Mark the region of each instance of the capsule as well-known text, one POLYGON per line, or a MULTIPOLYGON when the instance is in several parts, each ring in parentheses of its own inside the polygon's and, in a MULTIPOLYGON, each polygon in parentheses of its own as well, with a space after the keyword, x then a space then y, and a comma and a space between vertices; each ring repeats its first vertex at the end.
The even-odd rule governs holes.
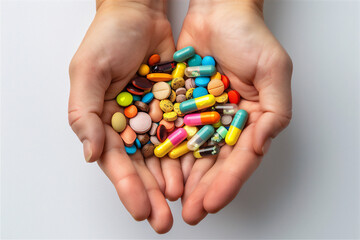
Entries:
POLYGON ((186 129, 180 128, 175 131, 162 143, 155 148, 154 152, 155 156, 159 157, 160 158, 164 156, 171 150, 178 145, 184 140, 186 139, 187 135, 186 129))
POLYGON ((184 123, 189 126, 195 126, 212 124, 217 123, 220 119, 220 115, 218 112, 212 111, 210 112, 206 112, 189 114, 184 117, 184 123))
POLYGON ((197 158, 202 158, 206 156, 211 156, 219 154, 220 150, 220 147, 216 145, 214 146, 212 146, 199 149, 193 152, 194 157, 197 158))
POLYGON ((187 134, 187 139, 189 140, 197 133, 199 129, 195 126, 189 126, 185 125, 183 128, 186 130, 187 134))
POLYGON ((176 159, 185 154, 189 152, 190 151, 187 146, 187 142, 189 141, 185 141, 183 142, 179 145, 173 149, 169 152, 168 156, 173 159, 176 159))
POLYGON ((206 95, 201 97, 190 99, 181 103, 180 106, 180 111, 184 114, 203 109, 210 107, 214 105, 216 101, 214 96, 210 94, 206 95))
POLYGON ((177 63, 176 67, 173 71, 172 74, 173 78, 177 78, 179 77, 183 78, 184 76, 184 74, 186 66, 184 63, 177 63))
POLYGON ((211 138, 211 142, 216 143, 214 144, 219 143, 223 140, 224 140, 226 136, 228 131, 224 126, 220 126, 216 131, 212 137, 211 138))
POLYGON ((189 150, 194 151, 198 149, 202 145, 214 134, 215 130, 211 125, 205 125, 188 141, 187 145, 189 149, 189 150))
POLYGON ((174 53, 173 58, 176 62, 183 62, 189 58, 190 58, 195 55, 195 50, 192 46, 188 46, 188 47, 183 48, 179 50, 174 53))
POLYGON ((238 108, 236 104, 228 103, 226 104, 216 104, 213 108, 213 110, 218 112, 222 115, 231 115, 231 116, 235 115, 238 110, 238 108))
POLYGON ((237 111, 233 119, 227 134, 226 133, 225 142, 229 145, 234 145, 237 141, 244 127, 248 117, 248 113, 244 110, 243 111, 242 109, 237 111))
POLYGON ((209 77, 215 74, 216 73, 216 69, 215 66, 209 65, 204 65, 206 66, 201 66, 187 67, 185 70, 185 75, 188 77, 209 77))
POLYGON ((168 73, 172 72, 175 68, 176 67, 176 63, 175 61, 171 61, 171 62, 160 63, 150 67, 152 73, 168 73))

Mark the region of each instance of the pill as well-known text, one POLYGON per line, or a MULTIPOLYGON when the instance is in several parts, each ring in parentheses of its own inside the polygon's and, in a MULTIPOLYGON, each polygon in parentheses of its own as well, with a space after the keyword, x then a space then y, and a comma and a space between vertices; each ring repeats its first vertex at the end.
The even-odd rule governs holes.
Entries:
POLYGON ((216 69, 214 66, 210 65, 205 65, 207 66, 203 66, 187 67, 185 70, 185 75, 188 77, 199 77, 204 76, 204 77, 208 76, 209 77, 215 74, 216 73, 216 69))
POLYGON ((140 76, 147 76, 145 75, 149 74, 150 70, 149 66, 146 64, 141 64, 139 68, 138 73, 140 76))
POLYGON ((177 96, 174 90, 171 90, 171 95, 170 93, 169 99, 171 102, 175 102, 176 100, 176 96, 177 96))
POLYGON ((163 112, 160 107, 160 101, 156 99, 154 99, 149 105, 149 114, 153 122, 159 122, 162 118, 163 112))
POLYGON ((170 73, 174 70, 176 66, 176 62, 172 61, 170 62, 160 63, 155 65, 151 67, 151 72, 154 73, 170 73))
POLYGON ((148 104, 153 100, 154 96, 155 95, 151 92, 150 92, 146 94, 141 98, 141 102, 148 104))
POLYGON ((211 136, 211 141, 215 143, 215 144, 219 143, 224 140, 228 131, 227 130, 224 126, 220 126, 216 131, 212 137, 211 136))
POLYGON ((196 86, 203 87, 207 87, 208 83, 209 85, 210 79, 209 77, 197 77, 195 80, 195 82, 196 86))
POLYGON ((174 122, 176 128, 179 128, 184 126, 184 119, 182 117, 178 117, 174 122))
POLYGON ((179 128, 170 135, 165 141, 155 148, 154 152, 155 156, 159 157, 163 157, 164 156, 171 150, 185 140, 187 136, 187 132, 182 128, 179 128))
POLYGON ((210 94, 214 95, 216 98, 216 96, 220 96, 224 91, 224 85, 222 81, 217 79, 213 79, 215 80, 210 81, 207 87, 208 90, 210 94))
POLYGON ((190 152, 190 151, 187 146, 187 142, 189 141, 185 141, 183 142, 176 147, 171 150, 168 155, 170 158, 175 159, 176 159, 185 154, 189 152, 190 152))
POLYGON ((227 126, 231 124, 232 120, 232 116, 230 115, 224 115, 221 117, 221 121, 222 125, 227 126))
POLYGON ((230 103, 239 104, 240 100, 240 98, 241 98, 239 93, 235 90, 232 90, 228 92, 228 96, 229 100, 230 103))
POLYGON ((179 88, 183 88, 185 85, 185 79, 184 81, 183 77, 178 77, 174 78, 171 82, 171 85, 172 89, 177 90, 179 88))
POLYGON ((133 143, 133 145, 129 147, 125 146, 125 150, 128 155, 132 155, 135 154, 137 149, 135 145, 133 143))
POLYGON ((215 97, 216 102, 221 104, 229 102, 228 101, 228 94, 225 92, 223 93, 219 96, 215 97))
POLYGON ((163 119, 167 121, 175 121, 177 118, 177 113, 173 111, 171 112, 167 112, 163 114, 163 119))
POLYGON ((148 64, 151 66, 156 64, 160 62, 161 59, 159 54, 154 54, 151 56, 150 57, 148 61, 148 64))
POLYGON ((202 63, 200 64, 205 65, 210 65, 215 66, 216 62, 215 64, 215 59, 211 56, 206 56, 202 59, 202 63))
POLYGON ((195 111, 207 108, 213 106, 215 103, 215 98, 213 95, 209 94, 198 98, 191 99, 181 103, 180 106, 180 111, 185 114, 195 111))
POLYGON ((198 128, 195 126, 189 126, 185 125, 183 128, 186 130, 187 134, 187 139, 189 140, 198 132, 198 128))
POLYGON ((159 100, 165 99, 169 97, 171 93, 171 87, 165 82, 159 82, 155 84, 154 84, 152 89, 152 93, 153 93, 155 98, 159 100))
POLYGON ((138 133, 137 138, 141 144, 142 145, 144 145, 149 142, 150 138, 150 136, 146 133, 144 134, 139 134, 138 133))
POLYGON ((191 88, 187 90, 186 95, 185 93, 186 99, 190 100, 189 99, 193 98, 193 92, 195 88, 191 88))
POLYGON ((221 120, 219 120, 219 121, 211 125, 215 128, 220 128, 218 127, 222 126, 221 120))
POLYGON ((142 154, 144 158, 148 158, 152 156, 153 156, 154 151, 154 147, 155 148, 153 144, 149 143, 145 145, 144 145, 141 150, 142 154))
POLYGON ((213 156, 219 154, 220 150, 219 146, 215 145, 216 146, 210 146, 199 149, 193 152, 194 157, 197 158, 202 158, 208 156, 213 156))
POLYGON ((230 86, 230 82, 227 76, 223 75, 221 75, 221 81, 223 82, 224 86, 225 90, 226 89, 230 86))
POLYGON ((155 136, 151 136, 150 139, 151 143, 156 146, 160 144, 161 144, 161 143, 157 137, 155 136))
POLYGON ((135 105, 131 105, 129 106, 124 109, 124 113, 127 118, 132 118, 136 116, 138 112, 137 107, 135 105))
POLYGON ((185 86, 186 90, 191 89, 189 88, 194 88, 196 87, 195 80, 192 78, 188 78, 185 82, 185 86))
POLYGON ((188 47, 183 48, 175 52, 173 56, 173 59, 178 62, 183 62, 189 58, 190 58, 195 55, 195 50, 192 46, 188 46, 188 47))
POLYGON ((160 107, 162 111, 166 113, 169 112, 173 111, 173 104, 170 100, 166 99, 162 100, 160 102, 160 107))
POLYGON ((179 95, 176 97, 176 102, 179 103, 183 102, 187 100, 186 96, 183 94, 179 95))
POLYGON ((138 109, 140 111, 145 112, 149 112, 149 106, 145 103, 140 101, 136 101, 134 104, 138 109))
POLYGON ((166 139, 168 135, 168 133, 166 127, 164 125, 160 124, 157 129, 156 135, 158 139, 160 142, 164 142, 166 139))
POLYGON ((226 103, 228 104, 216 104, 213 108, 214 110, 218 112, 222 115, 235 115, 238 110, 238 108, 236 104, 226 103))
POLYGON ((149 133, 151 136, 156 135, 157 127, 158 129, 158 124, 157 123, 153 123, 151 128, 149 132, 149 133))
POLYGON ((139 89, 144 90, 150 90, 152 87, 152 82, 151 82, 147 79, 143 77, 136 77, 131 80, 132 85, 139 89))
POLYGON ((211 76, 210 80, 218 79, 221 80, 221 75, 218 71, 217 73, 212 76, 211 76))
POLYGON ((121 92, 121 93, 117 95, 116 100, 119 105, 123 107, 127 107, 128 106, 133 102, 133 98, 131 94, 127 92, 121 92))
POLYGON ((174 122, 170 121, 166 121, 165 119, 162 120, 158 123, 161 124, 165 126, 167 130, 167 132, 172 132, 175 128, 174 122))
POLYGON ((173 71, 172 74, 173 78, 182 78, 184 77, 185 67, 186 69, 186 64, 182 63, 177 63, 176 67, 173 71))
POLYGON ((130 147, 134 142, 136 138, 136 134, 132 128, 128 125, 127 125, 125 129, 121 132, 120 136, 123 140, 125 145, 126 146, 130 147))
POLYGON ((133 95, 133 101, 135 102, 136 101, 140 101, 141 100, 141 96, 133 95))
POLYGON ((181 88, 176 89, 176 95, 185 95, 187 90, 185 88, 181 87, 181 88))
POLYGON ((220 114, 214 111, 210 111, 212 112, 205 112, 199 113, 187 114, 184 118, 184 123, 189 126, 195 126, 212 124, 217 123, 220 119, 220 114))
POLYGON ((147 75, 147 79, 151 80, 152 81, 159 82, 163 82, 167 81, 172 80, 172 76, 171 74, 163 73, 152 73, 147 75))
POLYGON ((187 64, 188 62, 188 66, 192 67, 193 66, 200 66, 202 62, 202 60, 201 56, 200 56, 197 54, 195 54, 195 55, 188 59, 187 64))
POLYGON ((113 128, 116 132, 121 132, 125 129, 126 125, 126 119, 124 115, 120 112, 117 112, 113 114, 111 120, 111 124, 113 128))
POLYGON ((244 110, 240 109, 241 110, 238 110, 234 117, 232 121, 229 129, 227 134, 225 138, 225 142, 229 145, 234 145, 237 141, 244 127, 248 117, 248 113, 244 110))
POLYGON ((127 85, 126 90, 133 95, 136 95, 140 96, 144 94, 144 90, 136 88, 135 86, 131 85, 127 85))
POLYGON ((193 98, 198 98, 209 94, 209 93, 206 88, 202 87, 198 87, 194 89, 193 92, 193 98))
POLYGON ((140 134, 147 133, 145 132, 149 131, 152 125, 152 120, 148 113, 142 112, 138 112, 138 113, 135 117, 130 119, 129 122, 130 127, 137 133, 140 134))
POLYGON ((187 145, 190 150, 193 151, 197 150, 202 145, 209 139, 210 139, 213 134, 214 134, 215 130, 211 125, 205 125, 190 139, 187 145))
POLYGON ((139 148, 140 149, 142 145, 141 144, 138 138, 135 139, 135 144, 136 148, 139 148))
POLYGON ((177 114, 178 116, 182 116, 185 115, 181 113, 180 108, 180 103, 178 102, 174 104, 174 110, 177 114))

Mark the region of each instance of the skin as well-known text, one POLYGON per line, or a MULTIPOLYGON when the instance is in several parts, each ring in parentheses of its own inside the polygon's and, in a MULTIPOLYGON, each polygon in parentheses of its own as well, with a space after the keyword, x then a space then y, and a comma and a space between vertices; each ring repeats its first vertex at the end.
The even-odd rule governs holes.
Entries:
POLYGON ((216 59, 218 69, 230 79, 231 87, 239 92, 242 98, 238 108, 245 109, 250 115, 246 126, 235 146, 223 146, 217 158, 205 158, 195 161, 189 156, 182 160, 184 173, 188 173, 183 198, 183 219, 189 224, 194 225, 201 221, 208 213, 216 213, 234 199, 241 187, 259 165, 263 156, 267 151, 273 138, 289 124, 292 115, 291 88, 292 63, 289 56, 265 25, 262 12, 263 1, 226 1, 192 0, 180 34, 177 49, 192 45, 200 56, 210 55, 216 59))
POLYGON ((116 111, 123 111, 114 99, 124 88, 137 71, 140 64, 145 62, 153 53, 158 53, 164 61, 171 60, 175 47, 170 26, 165 14, 165 1, 149 0, 145 1, 119 1, 98 1, 96 15, 72 61, 69 69, 71 85, 69 104, 69 123, 83 144, 85 158, 88 163, 96 161, 115 187, 120 199, 133 218, 139 221, 147 219, 156 232, 164 233, 170 230, 173 220, 170 209, 166 201, 165 197, 173 201, 178 199, 183 194, 183 177, 179 160, 165 158, 160 162, 155 156, 145 160, 139 151, 130 158, 125 151, 123 142, 119 134, 114 131, 110 125, 111 117, 116 111))

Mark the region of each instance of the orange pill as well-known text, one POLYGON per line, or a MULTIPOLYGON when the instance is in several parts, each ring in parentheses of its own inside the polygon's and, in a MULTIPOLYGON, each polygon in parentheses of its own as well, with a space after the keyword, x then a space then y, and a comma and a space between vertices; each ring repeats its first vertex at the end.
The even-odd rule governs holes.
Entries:
POLYGON ((124 109, 124 113, 127 118, 133 118, 137 115, 138 111, 137 107, 135 105, 131 105, 129 106, 124 109))
POLYGON ((216 97, 221 95, 224 91, 224 85, 222 81, 218 79, 213 79, 215 80, 210 81, 207 87, 208 88, 208 92, 216 97))
POLYGON ((175 128, 175 123, 173 122, 167 121, 163 119, 163 120, 160 121, 159 125, 164 125, 167 130, 167 132, 172 132, 175 128))
POLYGON ((125 129, 120 135, 124 142, 125 146, 129 147, 133 145, 133 144, 136 139, 136 134, 132 128, 128 125, 127 126, 125 129))
POLYGON ((171 74, 161 73, 152 73, 147 75, 147 79, 151 80, 152 81, 159 82, 168 81, 172 80, 172 76, 171 74))
POLYGON ((159 54, 154 54, 149 58, 148 63, 150 66, 154 65, 160 62, 161 59, 159 54))

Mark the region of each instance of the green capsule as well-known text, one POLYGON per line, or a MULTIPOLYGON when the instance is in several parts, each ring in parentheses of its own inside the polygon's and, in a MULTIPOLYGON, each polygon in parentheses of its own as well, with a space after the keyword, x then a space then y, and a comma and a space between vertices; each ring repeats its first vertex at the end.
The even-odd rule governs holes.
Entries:
POLYGON ((201 66, 187 67, 185 70, 185 75, 188 77, 209 77, 215 74, 216 73, 216 69, 215 66, 211 65, 204 65, 206 66, 201 66))
POLYGON ((195 55, 195 50, 192 46, 188 46, 175 52, 173 56, 173 59, 177 62, 183 62, 189 58, 190 58, 195 55))

